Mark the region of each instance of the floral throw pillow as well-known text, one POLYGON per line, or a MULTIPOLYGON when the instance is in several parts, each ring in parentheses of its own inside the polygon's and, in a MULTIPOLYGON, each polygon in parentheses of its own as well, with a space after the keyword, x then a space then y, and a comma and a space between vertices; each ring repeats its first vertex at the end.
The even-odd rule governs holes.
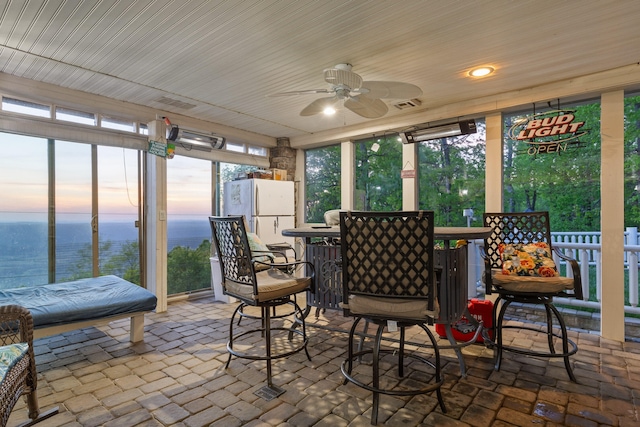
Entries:
POLYGON ((527 244, 500 244, 498 248, 501 257, 502 265, 502 275, 553 277, 560 276, 551 255, 549 244, 542 242, 536 242, 527 244))

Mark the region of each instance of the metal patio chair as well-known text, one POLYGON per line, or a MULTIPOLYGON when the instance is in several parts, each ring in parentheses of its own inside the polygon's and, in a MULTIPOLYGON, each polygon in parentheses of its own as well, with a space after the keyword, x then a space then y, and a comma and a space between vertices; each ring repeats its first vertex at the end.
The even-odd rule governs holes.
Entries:
MULTIPOLYGON (((303 261, 284 263, 274 263, 269 260, 259 261, 252 253, 249 244, 243 216, 229 216, 225 217, 209 217, 212 231, 222 269, 224 293, 240 301, 230 320, 229 340, 227 346, 229 357, 226 365, 227 369, 233 356, 253 360, 266 360, 267 384, 255 393, 269 401, 286 391, 275 385, 272 379, 272 360, 283 358, 301 351, 305 352, 308 359, 311 360, 307 347, 308 340, 303 312, 295 300, 294 295, 314 288, 313 274, 305 277, 296 274, 296 269, 309 264, 303 261), (234 321, 236 316, 242 316, 246 307, 259 307, 261 314, 259 327, 234 333, 234 321), (234 345, 236 341, 253 334, 260 334, 264 339, 264 351, 257 349, 238 350, 234 345), (288 313, 291 318, 291 328, 280 325, 273 326, 274 317, 271 313, 273 308, 285 305, 293 306, 293 313, 288 313), (276 349, 272 337, 273 331, 284 331, 276 349)), ((284 320, 284 315, 278 315, 277 321, 284 320)))
POLYGON ((485 240, 484 254, 486 294, 499 294, 493 309, 494 353, 495 369, 499 371, 504 350, 530 356, 549 358, 562 358, 567 372, 572 381, 577 382, 570 364, 570 356, 576 353, 578 349, 577 345, 568 337, 566 325, 562 316, 553 303, 554 297, 569 297, 582 298, 582 282, 578 262, 552 247, 549 217, 548 212, 528 212, 526 213, 485 213, 483 217, 485 226, 493 228, 492 235, 485 240), (504 325, 505 310, 513 303, 536 305, 544 307, 546 316, 546 331, 541 331, 524 316, 517 316, 525 325, 504 325), (518 328, 546 333, 548 349, 529 349, 512 345, 504 345, 503 330, 507 328, 518 328), (574 277, 560 277, 552 257, 553 253, 566 262, 574 277), (559 333, 554 331, 553 318, 556 318, 560 329, 559 333))
POLYGON ((438 317, 437 280, 434 271, 434 212, 340 212, 340 219, 342 250, 343 307, 344 315, 355 318, 349 333, 348 356, 340 368, 346 380, 374 393, 371 424, 377 424, 380 394, 407 396, 429 393, 435 390, 442 412, 446 411, 440 388, 444 381, 441 371, 439 350, 436 339, 428 326, 438 317), (405 350, 405 329, 417 325, 426 333, 431 347, 430 354, 432 361, 421 354, 425 348, 410 352, 405 350), (357 327, 363 319, 378 326, 372 348, 354 351, 354 343, 357 327), (397 376, 381 380, 384 375, 380 360, 383 355, 397 353, 397 376), (389 333, 399 329, 398 348, 382 348, 383 334, 386 327, 389 333), (422 366, 427 365, 427 369, 413 369, 411 364, 405 366, 405 358, 415 360, 422 366), (372 356, 371 374, 363 365, 368 355, 372 356), (405 376, 405 368, 409 368, 409 374, 405 376), (354 364, 361 365, 354 370, 354 364))

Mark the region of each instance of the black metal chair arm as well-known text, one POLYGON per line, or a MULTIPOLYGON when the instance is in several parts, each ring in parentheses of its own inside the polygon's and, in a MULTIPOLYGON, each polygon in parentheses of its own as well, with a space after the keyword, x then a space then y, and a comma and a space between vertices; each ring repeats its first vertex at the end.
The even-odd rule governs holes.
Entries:
POLYGON ((482 274, 484 275, 485 291, 485 295, 491 295, 493 286, 491 274, 491 262, 490 258, 486 252, 485 247, 481 246, 477 249, 479 249, 479 253, 484 263, 484 270, 482 274))
POLYGON ((306 265, 309 269, 306 275, 311 278, 312 286, 309 290, 315 294, 315 270, 314 265, 310 262, 306 261, 278 262, 265 262, 257 260, 254 260, 254 264, 264 265, 269 268, 278 269, 292 273, 299 268, 306 265))
POLYGON ((583 299, 582 283, 580 267, 577 261, 573 258, 565 254, 561 251, 556 248, 553 248, 553 252, 561 259, 565 261, 571 268, 573 274, 574 282, 574 290, 572 296, 578 299, 583 299))

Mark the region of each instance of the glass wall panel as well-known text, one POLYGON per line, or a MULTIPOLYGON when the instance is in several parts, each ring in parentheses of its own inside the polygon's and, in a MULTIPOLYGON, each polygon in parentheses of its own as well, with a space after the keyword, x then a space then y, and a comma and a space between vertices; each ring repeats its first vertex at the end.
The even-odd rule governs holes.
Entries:
POLYGON ((99 267, 100 275, 113 274, 140 285, 140 266, 138 229, 135 224, 138 219, 138 151, 122 148, 99 146, 98 151, 98 190, 99 206, 98 213, 99 267))
POLYGON ((476 119, 477 132, 475 134, 429 140, 418 143, 419 205, 420 209, 435 211, 435 226, 481 226, 485 202, 485 153, 486 127, 483 119, 476 119))
POLYGON ((92 202, 91 145, 57 141, 55 141, 55 205, 56 243, 55 256, 56 260, 55 279, 59 282, 88 277, 92 277, 92 229, 91 224, 92 202))
MULTIPOLYGON (((504 165, 504 211, 509 212, 538 211, 549 211, 552 231, 557 232, 591 232, 600 230, 600 102, 562 107, 564 114, 574 114, 573 124, 584 123, 578 130, 579 138, 572 138, 569 134, 561 135, 568 142, 547 146, 543 149, 539 142, 545 140, 538 138, 517 140, 513 138, 523 132, 526 137, 530 131, 522 128, 532 120, 546 120, 550 124, 558 114, 558 108, 550 108, 536 111, 534 116, 533 111, 505 116, 504 165)), ((544 121, 539 124, 544 128, 544 121)))
MULTIPOLYGON (((624 209, 625 245, 634 246, 640 245, 640 126, 640 95, 636 93, 625 97, 624 109, 625 113, 624 162, 624 196, 625 204, 624 209)), ((639 253, 630 251, 625 253, 625 282, 629 284, 625 288, 625 305, 631 305, 637 307, 640 303, 640 269, 638 263, 639 253)))
POLYGON ((3 154, 0 158, 0 185, 3 189, 2 200, 0 204, 0 289, 29 286, 48 283, 48 182, 47 139, 22 136, 0 132, 0 144, 3 154))
POLYGON ((376 137, 355 141, 355 185, 354 206, 355 210, 376 211, 397 211, 402 209, 402 183, 401 179, 402 161, 402 143, 397 133, 380 137, 376 137))
POLYGON ((94 113, 84 112, 68 109, 60 107, 57 107, 55 111, 55 119, 64 121, 95 126, 97 123, 96 117, 94 113))
POLYGON ((208 218, 211 214, 212 199, 211 162, 182 156, 177 156, 167 162, 167 222, 168 244, 168 295, 194 291, 211 287, 210 250, 210 241, 211 233, 208 218))
POLYGON ((341 149, 339 144, 331 146, 314 149, 305 150, 305 216, 304 221, 311 223, 320 223, 324 222, 324 212, 328 210, 337 209, 341 208, 341 149))
POLYGON ((15 112, 28 115, 50 118, 51 116, 51 107, 47 105, 5 97, 3 95, 2 100, 2 110, 7 111, 15 112))
MULTIPOLYGON (((599 279, 597 269, 598 255, 596 250, 578 250, 574 244, 598 244, 600 240, 601 193, 600 186, 601 154, 600 124, 601 110, 599 102, 557 107, 549 106, 543 109, 505 116, 504 165, 504 210, 508 212, 549 211, 551 231, 557 247, 562 248, 562 242, 573 243, 571 255, 583 264, 588 262, 589 272, 582 274, 582 280, 589 283, 589 292, 585 297, 592 301, 597 301, 599 279), (554 127, 563 133, 545 136, 545 132, 554 133, 554 127), (576 133, 564 128, 565 124, 575 127, 576 133), (589 259, 583 257, 586 253, 589 259)), ((561 265, 561 270, 564 275, 567 266, 561 265)))

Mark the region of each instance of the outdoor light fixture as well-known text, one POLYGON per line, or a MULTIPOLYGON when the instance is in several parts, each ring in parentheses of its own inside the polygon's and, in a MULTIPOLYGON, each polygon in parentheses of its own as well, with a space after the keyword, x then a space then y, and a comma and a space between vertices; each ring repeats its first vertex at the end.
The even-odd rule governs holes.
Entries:
POLYGON ((190 144, 193 148, 200 149, 221 149, 224 147, 226 139, 221 136, 189 130, 180 129, 179 127, 174 125, 170 128, 168 137, 166 138, 170 141, 174 141, 180 144, 190 144))
POLYGON ((476 133, 476 125, 475 120, 473 120, 460 121, 453 123, 417 129, 400 133, 400 137, 402 138, 402 142, 406 144, 436 139, 476 133))

